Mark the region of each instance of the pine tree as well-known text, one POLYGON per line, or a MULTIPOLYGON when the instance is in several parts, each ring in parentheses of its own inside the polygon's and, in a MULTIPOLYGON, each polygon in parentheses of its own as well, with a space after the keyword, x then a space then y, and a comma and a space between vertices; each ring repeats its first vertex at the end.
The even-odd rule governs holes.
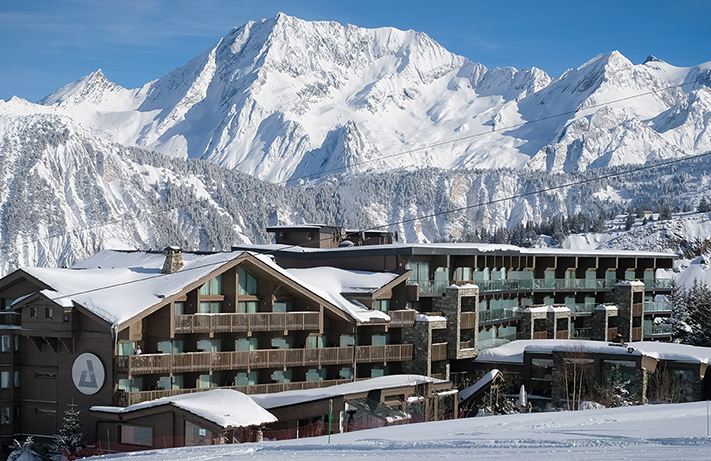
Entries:
POLYGON ((707 201, 704 197, 702 197, 698 204, 697 211, 699 213, 704 213, 710 211, 710 207, 707 201))
POLYGON ((631 230, 631 229, 635 222, 635 217, 630 213, 628 213, 627 216, 625 223, 625 228, 627 231, 631 230))
POLYGON ((68 405, 68 409, 64 411, 63 425, 59 432, 55 437, 54 449, 61 452, 75 452, 87 447, 83 442, 85 435, 82 431, 79 417, 80 413, 73 401, 68 405))

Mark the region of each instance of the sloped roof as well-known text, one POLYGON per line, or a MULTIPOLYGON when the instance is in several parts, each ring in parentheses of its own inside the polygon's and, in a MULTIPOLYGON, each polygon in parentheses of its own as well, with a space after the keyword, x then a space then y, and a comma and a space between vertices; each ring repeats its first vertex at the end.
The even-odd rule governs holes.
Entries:
POLYGON ((255 426, 276 422, 277 418, 269 412, 257 404, 248 396, 238 391, 229 389, 215 389, 215 390, 170 396, 125 407, 92 406, 89 410, 117 414, 126 414, 145 409, 171 404, 212 422, 224 428, 255 426))
POLYGON ((399 274, 350 271, 326 267, 301 270, 286 270, 277 265, 270 256, 246 252, 194 253, 182 253, 184 267, 172 274, 162 274, 161 270, 166 257, 161 252, 103 250, 69 268, 52 268, 30 267, 20 270, 52 288, 39 293, 61 306, 79 305, 113 325, 118 325, 161 303, 166 298, 178 294, 191 284, 209 275, 223 266, 241 258, 256 260, 315 295, 358 322, 388 321, 389 317, 383 312, 370 310, 357 301, 346 299, 341 293, 360 287, 377 290, 398 278, 399 274))
POLYGON ((113 325, 118 325, 160 302, 165 298, 178 293, 191 283, 205 277, 222 266, 242 256, 244 253, 221 253, 207 254, 183 253, 184 266, 178 271, 172 274, 161 274, 161 269, 165 260, 164 254, 141 251, 131 252, 108 250, 102 251, 68 269, 60 268, 29 267, 21 269, 54 289, 40 291, 43 295, 60 305, 71 305, 72 302, 80 305, 113 325))

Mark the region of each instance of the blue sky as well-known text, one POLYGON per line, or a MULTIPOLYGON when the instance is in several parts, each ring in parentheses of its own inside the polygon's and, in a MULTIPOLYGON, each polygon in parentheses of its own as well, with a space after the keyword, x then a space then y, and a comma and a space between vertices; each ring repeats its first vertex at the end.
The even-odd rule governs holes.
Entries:
POLYGON ((676 66, 690 66, 711 60, 711 0, 672 0, 520 1, 498 0, 481 1, 317 0, 203 0, 197 1, 129 0, 102 1, 96 0, 0 0, 0 100, 15 95, 35 101, 64 85, 101 67, 109 79, 127 88, 134 88, 162 76, 173 68, 181 66, 216 42, 231 29, 251 20, 272 17, 279 11, 307 20, 331 20, 370 28, 386 26, 424 31, 449 50, 490 67, 511 66, 518 68, 539 67, 555 77, 571 67, 577 67, 599 53, 618 50, 635 63, 641 63, 650 53, 676 66))

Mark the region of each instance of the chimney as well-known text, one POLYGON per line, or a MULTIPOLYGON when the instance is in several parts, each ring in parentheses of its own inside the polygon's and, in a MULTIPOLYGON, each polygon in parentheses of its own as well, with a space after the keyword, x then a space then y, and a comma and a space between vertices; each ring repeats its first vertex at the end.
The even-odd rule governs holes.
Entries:
POLYGON ((173 246, 169 246, 165 248, 164 253, 166 257, 163 267, 161 271, 162 274, 171 274, 176 272, 183 267, 183 263, 182 252, 181 248, 173 246))

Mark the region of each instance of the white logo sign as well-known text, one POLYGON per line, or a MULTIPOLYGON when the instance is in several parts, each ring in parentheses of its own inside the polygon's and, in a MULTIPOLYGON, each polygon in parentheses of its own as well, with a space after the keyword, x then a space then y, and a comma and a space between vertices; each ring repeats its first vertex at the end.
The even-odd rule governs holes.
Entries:
POLYGON ((104 383, 105 377, 105 370, 99 358, 95 355, 91 353, 83 353, 75 359, 72 369, 72 375, 73 381, 77 389, 84 394, 89 395, 95 394, 100 390, 104 383))

